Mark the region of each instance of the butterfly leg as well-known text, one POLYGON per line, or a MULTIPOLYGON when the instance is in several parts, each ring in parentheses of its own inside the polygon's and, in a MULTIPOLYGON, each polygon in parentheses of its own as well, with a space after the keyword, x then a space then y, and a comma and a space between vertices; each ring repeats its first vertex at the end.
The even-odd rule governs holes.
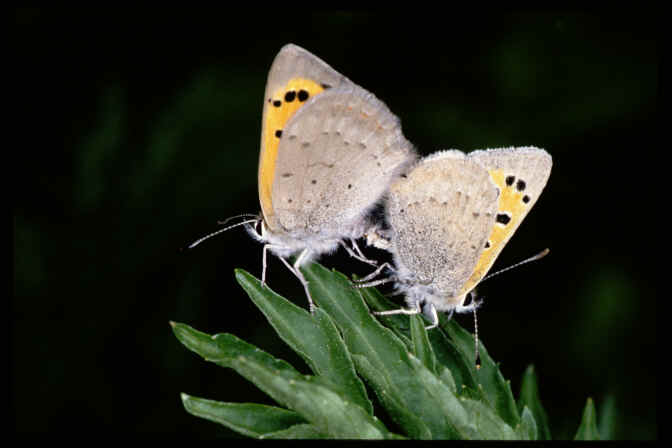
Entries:
POLYGON ((309 303, 309 309, 311 314, 315 313, 314 312, 315 306, 310 293, 308 286, 308 282, 300 271, 300 267, 304 262, 307 258, 310 253, 310 249, 304 249, 299 255, 293 265, 290 265, 283 257, 279 257, 281 260, 287 267, 299 280, 303 286, 309 303))
POLYGON ((426 303, 423 309, 423 314, 430 320, 431 324, 425 327, 426 331, 437 327, 439 323, 438 315, 435 306, 431 303, 426 303))
MULTIPOLYGON (((386 262, 381 265, 373 272, 362 278, 354 281, 356 283, 361 284, 356 287, 361 287, 376 286, 374 285, 361 285, 369 281, 377 276, 381 273, 383 269, 387 268, 393 270, 392 266, 386 262)), ((385 279, 385 283, 389 280, 385 279)), ((375 284, 380 284, 379 282, 375 284)))
POLYGON ((262 254, 262 268, 261 287, 263 288, 265 287, 265 283, 267 263, 267 250, 270 249, 280 249, 283 247, 281 246, 269 244, 265 244, 263 245, 262 254))
POLYGON ((354 239, 350 239, 351 245, 352 243, 352 248, 348 247, 342 240, 338 242, 343 246, 350 256, 358 260, 373 266, 378 266, 378 264, 375 260, 371 260, 367 258, 361 251, 354 239))
POLYGON ((372 287, 387 283, 392 282, 396 280, 394 277, 390 277, 382 279, 381 279, 365 283, 357 283, 351 287, 358 289, 372 287))
POLYGON ((374 311, 373 314, 376 315, 383 315, 381 316, 403 314, 408 315, 413 315, 422 313, 419 302, 415 302, 415 308, 411 309, 403 308, 393 310, 379 311, 374 311))
POLYGON ((392 315, 403 314, 407 315, 424 314, 430 321, 430 325, 425 327, 426 330, 430 330, 437 327, 439 323, 438 313, 434 305, 430 303, 425 304, 424 309, 421 309, 420 302, 415 302, 415 309, 410 309, 402 308, 400 309, 383 311, 373 312, 373 314, 378 315, 392 315))

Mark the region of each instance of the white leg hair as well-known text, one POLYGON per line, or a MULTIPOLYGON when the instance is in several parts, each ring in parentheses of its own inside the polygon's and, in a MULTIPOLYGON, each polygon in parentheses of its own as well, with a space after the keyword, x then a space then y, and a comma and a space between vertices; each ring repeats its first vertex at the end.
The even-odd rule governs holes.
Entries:
POLYGON ((431 323, 430 325, 425 327, 426 331, 438 327, 439 321, 437 311, 435 307, 432 303, 427 303, 429 304, 425 304, 425 308, 423 314, 429 318, 431 323))
MULTIPOLYGON (((386 263, 381 264, 376 270, 364 277, 355 281, 355 283, 359 283, 360 284, 365 283, 379 275, 382 271, 383 269, 387 268, 391 270, 393 270, 393 268, 388 262, 384 262, 386 263)), ((365 285, 358 285, 358 287, 361 287, 376 286, 367 284, 365 285)), ((379 284, 381 283, 377 283, 375 284, 379 284)))
POLYGON ((314 312, 315 306, 310 293, 308 286, 308 282, 303 275, 299 269, 301 265, 310 253, 310 249, 306 248, 299 255, 293 265, 290 265, 284 258, 280 257, 280 259, 287 267, 299 280, 303 286, 309 303, 309 309, 311 314, 315 313, 314 312))
MULTIPOLYGON (((267 265, 267 250, 270 249, 280 249, 283 247, 281 246, 270 244, 264 244, 262 250, 262 270, 261 285, 263 289, 265 286, 265 281, 267 265)), ((282 260, 282 257, 278 257, 281 258, 282 260)))
POLYGON ((374 315, 392 315, 403 314, 407 315, 424 314, 430 321, 430 325, 425 327, 426 330, 430 330, 437 327, 439 323, 438 314, 436 309, 434 305, 430 303, 426 304, 423 312, 420 306, 420 302, 415 301, 415 308, 410 309, 402 308, 401 309, 373 312, 374 315))
POLYGON ((375 261, 367 259, 361 252, 354 241, 355 240, 350 240, 353 245, 353 248, 357 248, 357 252, 353 251, 353 249, 349 247, 346 243, 339 239, 339 244, 347 251, 350 256, 358 260, 371 265, 376 266, 378 265, 375 261))
POLYGON ((393 310, 379 311, 374 311, 373 314, 376 315, 396 315, 398 314, 413 315, 422 313, 419 302, 415 302, 415 308, 411 309, 403 308, 393 310))
POLYGON ((362 284, 357 283, 352 286, 354 288, 359 289, 377 286, 383 284, 395 281, 396 279, 393 277, 389 277, 387 278, 381 279, 369 282, 362 284))

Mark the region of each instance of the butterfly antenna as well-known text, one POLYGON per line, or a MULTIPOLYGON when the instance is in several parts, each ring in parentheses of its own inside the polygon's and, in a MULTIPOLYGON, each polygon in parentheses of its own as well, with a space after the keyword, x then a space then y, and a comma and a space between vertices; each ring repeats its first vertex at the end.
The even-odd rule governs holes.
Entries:
POLYGON ((222 221, 218 221, 219 226, 220 225, 224 225, 231 221, 232 219, 244 217, 250 217, 255 218, 259 215, 258 214, 244 213, 245 214, 241 214, 229 217, 222 221))
POLYGON ((479 346, 478 329, 476 307, 473 308, 474 324, 474 328, 475 338, 474 336, 475 344, 475 366, 478 371, 481 367, 481 363, 479 350, 479 346))
POLYGON ((205 236, 197 240, 190 244, 187 248, 191 249, 199 244, 204 241, 214 236, 229 230, 235 227, 251 223, 255 223, 259 220, 256 217, 255 219, 242 221, 224 228, 220 229, 205 236))
POLYGON ((529 258, 497 271, 486 276, 481 280, 481 282, 507 271, 520 266, 527 263, 538 260, 546 256, 551 250, 547 248, 537 254, 529 258))
MULTIPOLYGON (((551 250, 547 248, 537 254, 533 256, 500 270, 490 274, 484 277, 481 282, 492 277, 500 274, 509 270, 520 266, 527 263, 538 260, 546 256, 551 250)), ((475 366, 477 370, 481 368, 481 363, 479 349, 478 327, 477 318, 476 305, 473 309, 474 323, 474 330, 475 352, 475 366)))

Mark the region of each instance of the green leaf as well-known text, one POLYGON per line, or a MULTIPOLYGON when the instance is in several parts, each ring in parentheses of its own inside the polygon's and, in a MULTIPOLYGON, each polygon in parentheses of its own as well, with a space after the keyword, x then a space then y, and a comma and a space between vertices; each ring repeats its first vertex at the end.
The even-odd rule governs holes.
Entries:
POLYGON ((431 346, 428 337, 423 318, 419 315, 410 316, 411 330, 411 338, 413 345, 413 350, 412 352, 431 372, 436 373, 436 360, 431 346))
POLYGON ((413 370, 408 363, 408 351, 406 345, 390 330, 384 327, 373 317, 363 301, 359 289, 354 288, 348 279, 341 274, 329 271, 318 264, 313 263, 303 269, 313 298, 317 304, 329 314, 339 328, 358 370, 375 391, 379 399, 395 421, 411 438, 430 438, 443 431, 442 425, 431 428, 431 423, 441 418, 435 415, 426 419, 424 414, 430 414, 430 408, 422 405, 422 398, 417 395, 413 370), (359 363, 357 355, 366 359, 359 358, 359 363))
POLYGON ((227 403, 190 396, 183 393, 181 397, 183 405, 190 414, 221 424, 237 432, 250 437, 260 437, 267 433, 281 431, 306 422, 303 418, 295 412, 276 407, 258 404, 246 403, 227 403))
POLYGON ((547 416, 540 401, 539 394, 534 366, 532 365, 527 367, 522 379, 518 407, 521 412, 524 407, 528 407, 534 418, 537 428, 537 435, 539 440, 551 440, 551 435, 547 416))
MULTIPOLYGON (((412 343, 409 336, 410 332, 410 323, 407 315, 395 314, 396 315, 375 316, 379 321, 383 322, 386 327, 392 331, 407 347, 409 351, 412 350, 412 343)), ((399 309, 400 305, 395 304, 384 296, 375 288, 370 287, 359 289, 361 295, 364 299, 371 311, 383 311, 393 309, 399 309)))
POLYGON ((440 437, 434 436, 434 438, 461 439, 478 439, 483 438, 478 432, 477 426, 459 399, 450 388, 446 386, 443 382, 424 366, 422 362, 411 355, 409 358, 410 363, 414 368, 415 374, 418 380, 416 387, 423 387, 417 391, 425 392, 424 396, 431 396, 432 400, 426 402, 426 406, 431 408, 432 412, 442 416, 443 431, 445 434, 440 437))
POLYGON ((432 439, 432 433, 425 423, 422 418, 414 413, 394 394, 388 392, 393 389, 393 385, 389 385, 382 381, 377 381, 373 380, 378 375, 378 371, 371 364, 366 356, 354 354, 353 359, 357 367, 358 372, 365 378, 376 392, 379 399, 392 419, 396 422, 414 439, 432 439))
POLYGON ((456 395, 458 393, 456 384, 451 372, 450 369, 444 366, 440 366, 439 371, 440 369, 439 377, 444 384, 456 395))
POLYGON ((601 440, 596 425, 596 415, 594 404, 592 398, 588 398, 579 427, 575 436, 575 440, 601 440))
POLYGON ((256 364, 262 365, 267 369, 281 372, 286 376, 290 376, 300 380, 303 376, 290 365, 284 361, 277 359, 242 340, 233 335, 227 334, 219 334, 212 336, 194 329, 187 325, 179 323, 171 322, 172 329, 178 340, 188 348, 201 356, 206 360, 224 367, 236 368, 237 362, 247 357, 251 358, 256 364))
POLYGON ((521 421, 518 428, 517 432, 521 439, 526 440, 538 440, 537 437, 538 433, 535 419, 532 413, 528 407, 524 405, 521 415, 521 421))
POLYGON ((341 389, 348 398, 372 415, 373 407, 367 396, 365 386, 357 375, 352 361, 338 330, 327 314, 322 309, 316 309, 314 315, 290 302, 267 288, 262 288, 259 280, 243 270, 236 270, 236 279, 256 305, 263 313, 281 338, 304 359, 314 372, 328 380, 341 389))
MULTIPOLYGON (((491 407, 512 427, 517 426, 520 420, 509 382, 505 380, 498 367, 489 355, 483 344, 479 342, 479 350, 481 354, 481 369, 477 370, 475 366, 475 347, 473 335, 461 328, 455 320, 448 320, 444 315, 440 315, 441 329, 434 329, 427 331, 428 336, 438 366, 450 366, 451 374, 459 390, 469 394, 474 398, 487 400, 491 407)), ((377 311, 399 307, 379 295, 373 288, 366 288, 363 293, 367 303, 377 311)), ((382 319, 392 327, 396 334, 403 334, 408 332, 409 320, 408 316, 386 316, 382 319)), ((443 367, 436 367, 440 372, 443 367)), ((413 352, 413 345, 409 345, 413 352)))
POLYGON ((408 351, 403 341, 392 331, 381 326, 365 305, 360 290, 353 288, 348 279, 339 273, 331 272, 314 263, 303 269, 315 302, 330 315, 340 330, 358 370, 375 392, 381 402, 398 425, 404 429, 408 435, 414 438, 427 438, 427 428, 432 438, 439 439, 496 437, 500 435, 506 438, 513 438, 513 429, 491 412, 478 408, 472 414, 484 422, 482 426, 486 434, 479 434, 477 427, 472 424, 453 390, 408 351), (487 423, 490 416, 494 417, 491 423, 487 423))
POLYGON ((481 368, 477 370, 475 366, 475 344, 473 336, 452 319, 448 321, 440 315, 440 326, 449 336, 463 359, 469 361, 469 373, 476 379, 485 399, 501 418, 512 427, 519 425, 520 419, 509 381, 505 380, 499 368, 488 353, 484 345, 479 340, 479 350, 481 362, 481 368))
POLYGON ((318 430, 314 425, 308 424, 298 424, 289 428, 266 434, 260 437, 262 439, 327 439, 330 438, 318 430))
POLYGON ((474 367, 460 352, 455 345, 441 328, 436 328, 427 332, 440 371, 442 367, 445 370, 450 369, 451 376, 453 377, 457 390, 461 391, 466 389, 477 390, 477 382, 474 367))
MULTIPOLYGON (((457 348, 455 343, 440 328, 436 328, 426 331, 434 356, 437 373, 454 392, 461 391, 472 393, 477 396, 481 395, 478 389, 473 357, 466 358, 457 348)), ((409 350, 415 353, 413 343, 408 336, 410 332, 411 320, 408 315, 395 315, 381 316, 377 317, 400 338, 407 346, 409 350)), ((368 306, 375 311, 383 311, 400 308, 400 305, 393 303, 374 288, 364 288, 360 290, 368 306)), ((440 319, 446 319, 440 315, 440 319)))
POLYGON ((513 429, 499 416, 498 416, 490 406, 484 402, 476 400, 470 398, 462 397, 460 401, 469 414, 469 417, 477 429, 479 439, 496 440, 515 440, 517 437, 513 429))
POLYGON ((275 359, 270 355, 230 334, 219 334, 212 337, 182 324, 172 323, 173 329, 178 339, 190 349, 221 366, 231 367, 282 405, 294 410, 320 431, 334 438, 383 438, 388 434, 381 422, 359 406, 341 396, 338 389, 334 389, 332 384, 317 377, 301 375, 286 362, 275 359))
POLYGON ((473 336, 454 322, 440 315, 440 327, 427 332, 422 315, 373 317, 363 298, 375 309, 397 308, 375 290, 355 288, 345 276, 314 263, 302 268, 317 308, 312 315, 266 288, 262 288, 259 281, 244 271, 236 270, 236 278, 284 341, 304 358, 316 376, 303 375, 290 365, 229 334, 207 335, 182 324, 171 324, 176 335, 183 344, 209 361, 234 369, 287 409, 248 404, 219 403, 185 396, 185 408, 196 415, 219 422, 250 436, 264 438, 404 438, 388 431, 372 413, 372 406, 360 377, 369 385, 390 417, 407 436, 420 439, 535 439, 541 431, 533 402, 543 411, 538 400, 534 375, 524 385, 535 393, 521 392, 520 411, 516 406, 510 386, 484 347, 480 345, 482 368, 475 369, 473 336), (251 407, 250 416, 238 410, 251 407), (265 412, 271 422, 263 421, 265 412), (379 320, 388 324, 389 328, 382 326, 379 320))
POLYGON ((489 408, 481 402, 464 397, 458 397, 438 378, 431 372, 416 358, 411 356, 410 361, 414 366, 418 377, 430 396, 434 397, 433 405, 435 412, 445 415, 447 427, 456 434, 458 439, 473 439, 508 440, 515 439, 513 429, 489 408))
POLYGON ((617 426, 617 413, 615 403, 614 395, 608 395, 601 407, 601 409, 598 427, 601 440, 615 440, 615 433, 617 426))

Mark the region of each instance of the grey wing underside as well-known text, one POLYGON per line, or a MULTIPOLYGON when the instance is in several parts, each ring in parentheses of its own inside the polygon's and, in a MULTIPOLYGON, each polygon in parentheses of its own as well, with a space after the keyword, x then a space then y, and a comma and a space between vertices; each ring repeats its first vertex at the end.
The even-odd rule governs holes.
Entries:
POLYGON ((312 98, 289 120, 283 131, 279 146, 275 178, 272 189, 272 197, 277 219, 285 231, 303 234, 319 234, 331 237, 360 236, 363 217, 385 192, 390 182, 415 158, 412 146, 403 136, 398 118, 380 101, 367 91, 353 84, 349 84, 336 88, 331 88, 312 98))
POLYGON ((393 233, 392 242, 396 265, 401 275, 416 283, 429 284, 442 295, 451 298, 457 295, 472 273, 494 224, 496 215, 498 190, 485 169, 478 163, 459 151, 441 151, 422 160, 409 174, 392 185, 388 201, 388 217, 393 233))

